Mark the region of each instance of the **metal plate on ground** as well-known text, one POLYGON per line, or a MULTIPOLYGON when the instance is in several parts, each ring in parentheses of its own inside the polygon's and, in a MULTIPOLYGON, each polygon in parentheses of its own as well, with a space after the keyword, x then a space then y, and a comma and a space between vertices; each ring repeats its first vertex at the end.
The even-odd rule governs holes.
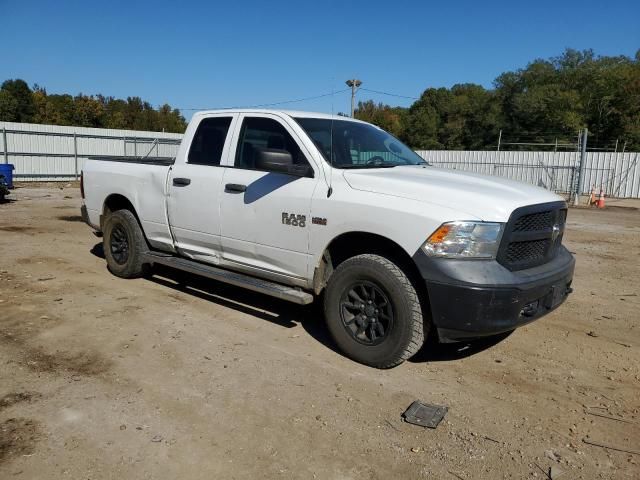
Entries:
POLYGON ((430 404, 426 404, 419 401, 414 401, 402 415, 405 421, 412 424, 430 428, 436 428, 448 411, 448 407, 430 404))

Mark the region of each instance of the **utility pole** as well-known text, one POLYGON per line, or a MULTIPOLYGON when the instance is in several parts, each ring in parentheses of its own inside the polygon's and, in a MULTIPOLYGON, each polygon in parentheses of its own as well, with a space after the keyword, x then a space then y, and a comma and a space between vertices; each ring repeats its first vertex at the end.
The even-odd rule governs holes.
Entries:
POLYGON ((502 134, 502 129, 501 130, 500 128, 498 141, 497 148, 498 153, 500 150, 502 134))
POLYGON ((351 115, 352 119, 354 117, 355 105, 355 95, 358 88, 362 85, 362 81, 358 80, 360 79, 350 79, 346 81, 346 85, 350 87, 352 91, 351 94, 351 115))

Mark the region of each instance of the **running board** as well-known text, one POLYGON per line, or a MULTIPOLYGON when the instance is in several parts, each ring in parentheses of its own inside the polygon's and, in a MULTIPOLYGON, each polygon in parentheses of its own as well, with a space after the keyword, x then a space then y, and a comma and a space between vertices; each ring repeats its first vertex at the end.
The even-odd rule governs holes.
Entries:
POLYGON ((313 295, 296 288, 265 280, 259 279, 254 277, 208 265, 184 258, 174 256, 157 252, 147 252, 145 255, 145 261, 154 264, 161 264, 194 274, 250 290, 295 303, 305 305, 313 302, 313 295))

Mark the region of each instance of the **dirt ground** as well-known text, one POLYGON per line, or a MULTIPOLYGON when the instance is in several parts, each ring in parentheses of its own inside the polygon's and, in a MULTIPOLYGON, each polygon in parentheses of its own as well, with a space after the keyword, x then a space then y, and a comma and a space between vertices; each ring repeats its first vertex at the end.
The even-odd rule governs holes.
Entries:
POLYGON ((147 479, 288 478, 355 479, 640 478, 640 202, 621 202, 604 210, 570 209, 565 243, 577 258, 574 292, 563 306, 544 318, 505 337, 477 343, 448 346, 430 345, 411 361, 385 372, 354 363, 335 351, 317 306, 302 307, 169 271, 160 271, 152 279, 120 280, 107 272, 99 241, 79 219, 79 190, 74 186, 43 185, 15 189, 12 202, 0 205, 0 478, 147 479), (402 423, 400 414, 416 399, 450 407, 447 416, 435 431, 402 423))

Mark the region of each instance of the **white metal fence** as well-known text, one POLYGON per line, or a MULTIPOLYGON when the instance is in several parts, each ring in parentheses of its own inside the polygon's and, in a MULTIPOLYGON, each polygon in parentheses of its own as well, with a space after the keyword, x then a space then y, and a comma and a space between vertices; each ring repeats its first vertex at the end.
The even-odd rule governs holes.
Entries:
MULTIPOLYGON (((4 122, 0 122, 0 162, 15 164, 14 178, 19 181, 67 180, 76 178, 88 156, 143 156, 171 158, 176 155, 182 135, 170 133, 57 126, 4 122)), ((575 192, 580 158, 580 152, 463 151, 418 151, 417 153, 435 166, 504 177, 537 185, 561 193, 575 192)), ((582 194, 587 194, 592 187, 602 188, 609 197, 640 198, 640 154, 635 152, 622 153, 606 152, 587 152, 582 194)))
POLYGON ((4 122, 0 122, 0 162, 15 164, 14 178, 19 181, 57 181, 77 178, 87 158, 91 156, 145 156, 165 158, 173 158, 176 154, 182 135, 170 133, 60 126, 4 122))
MULTIPOLYGON (((580 152, 533 152, 511 151, 416 151, 419 155, 435 166, 504 177, 540 186, 559 193, 569 194, 575 192, 580 162, 580 152)), ((636 152, 619 153, 611 152, 587 152, 585 159, 584 181, 581 194, 588 194, 592 187, 598 189, 602 187, 607 196, 623 198, 640 198, 640 154, 636 152)))

